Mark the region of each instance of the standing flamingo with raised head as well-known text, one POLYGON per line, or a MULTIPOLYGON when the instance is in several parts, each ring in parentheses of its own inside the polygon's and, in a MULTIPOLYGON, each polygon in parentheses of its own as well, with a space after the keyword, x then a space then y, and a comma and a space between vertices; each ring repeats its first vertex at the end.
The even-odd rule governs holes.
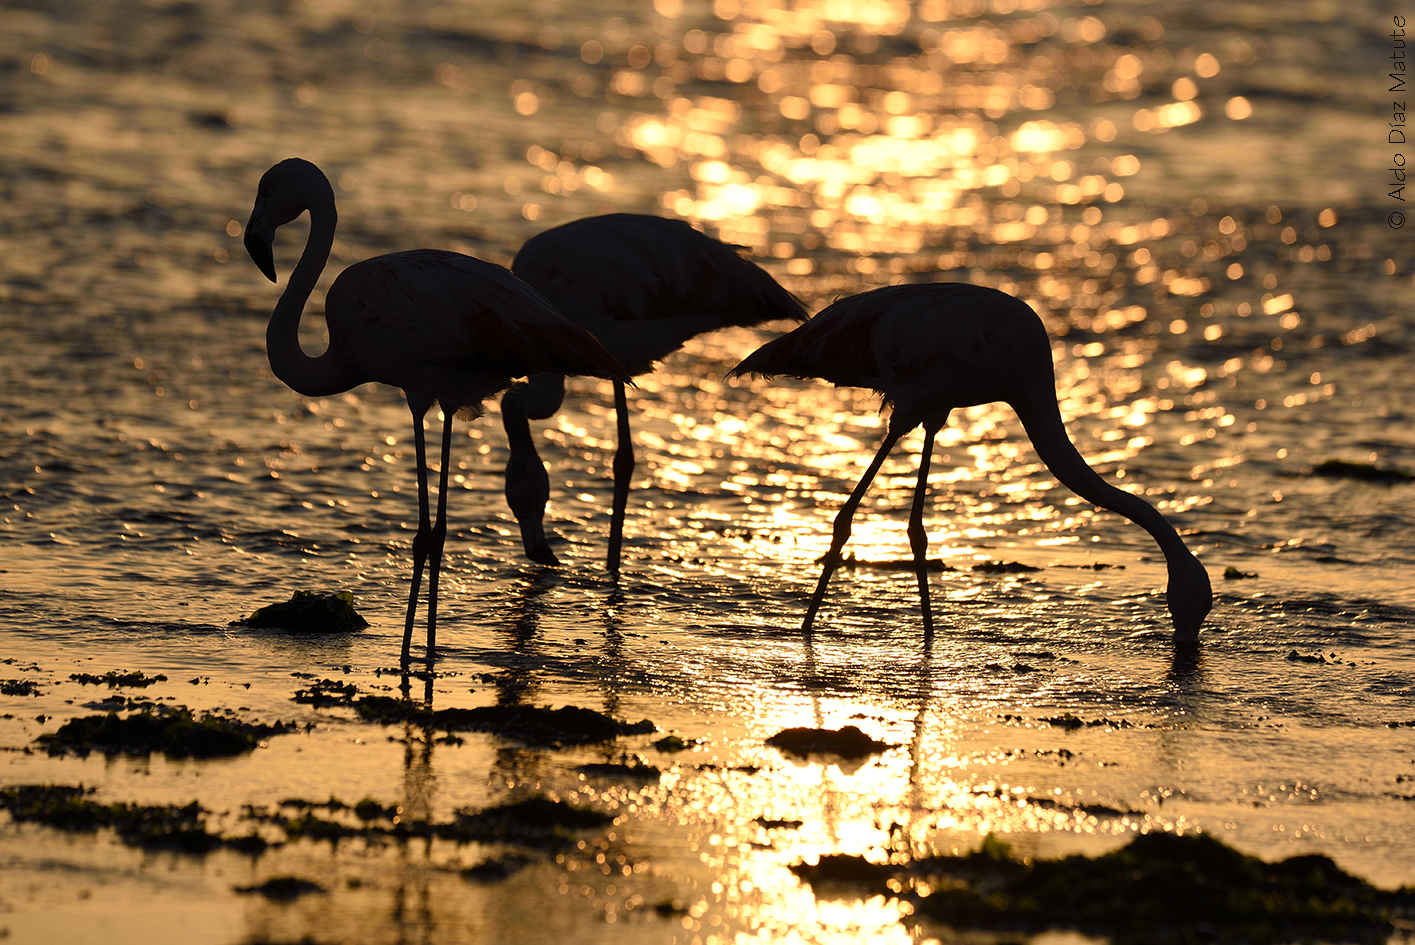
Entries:
MULTIPOLYGON (((735 248, 703 234, 685 222, 638 214, 612 214, 578 220, 543 232, 526 242, 512 263, 512 272, 544 294, 569 319, 591 331, 631 374, 643 374, 694 335, 729 326, 748 326, 779 319, 802 320, 802 304, 764 270, 740 256, 735 248)), ((526 556, 543 564, 559 564, 545 539, 542 521, 549 490, 548 479, 531 437, 527 420, 548 418, 558 410, 564 394, 564 377, 541 375, 511 389, 502 398, 502 413, 512 451, 507 468, 507 501, 520 524, 526 556)), ((613 464, 614 492, 607 563, 611 573, 619 571, 624 519, 634 460, 624 380, 613 380, 618 442, 613 464)))
POLYGON ((321 356, 306 355, 298 342, 301 314, 331 252, 337 220, 333 190, 324 174, 313 163, 293 158, 273 166, 262 176, 244 242, 255 264, 274 283, 273 243, 276 229, 309 210, 311 226, 307 243, 271 316, 267 332, 268 357, 274 374, 297 392, 309 397, 331 396, 372 380, 402 388, 412 414, 416 449, 420 519, 413 545, 414 565, 401 658, 406 670, 423 568, 428 569, 427 656, 429 671, 434 661, 438 584, 446 527, 446 498, 454 413, 479 417, 484 398, 510 386, 512 378, 539 372, 594 375, 628 382, 629 374, 587 331, 565 320, 545 298, 503 268, 459 253, 424 249, 378 256, 349 266, 335 279, 324 300, 330 344, 321 356), (437 518, 431 522, 423 417, 436 402, 444 413, 437 518))
POLYGON ((832 544, 823 559, 824 569, 809 605, 803 629, 809 632, 850 532, 852 517, 889 451, 902 436, 922 424, 925 435, 908 531, 918 577, 926 635, 932 632, 926 562, 926 534, 922 521, 934 437, 953 409, 1000 401, 1013 407, 1041 459, 1062 484, 1094 504, 1118 513, 1146 529, 1163 550, 1168 570, 1167 602, 1177 642, 1194 642, 1213 601, 1208 573, 1164 517, 1143 499, 1109 484, 1089 467, 1068 438, 1057 404, 1050 344, 1042 321, 1025 303, 1000 291, 966 284, 919 284, 887 287, 839 300, 797 329, 759 348, 729 373, 729 377, 751 374, 822 378, 838 385, 869 387, 881 393, 893 408, 881 447, 863 477, 835 518, 832 544))

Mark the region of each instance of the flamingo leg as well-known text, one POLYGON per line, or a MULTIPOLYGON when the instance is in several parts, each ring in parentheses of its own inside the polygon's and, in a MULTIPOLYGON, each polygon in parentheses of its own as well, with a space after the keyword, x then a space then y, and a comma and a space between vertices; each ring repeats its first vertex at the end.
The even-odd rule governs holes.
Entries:
POLYGON ((635 464, 628 415, 625 384, 616 379, 613 383, 618 432, 618 444, 613 463, 614 489, 608 556, 608 570, 616 575, 619 571, 623 534, 623 528, 631 477, 635 464))
POLYGON ((869 486, 881 467, 884 460, 902 434, 891 427, 884 437, 880 448, 861 480, 835 518, 832 543, 830 549, 822 559, 825 566, 809 605, 803 626, 803 632, 809 633, 818 610, 823 600, 826 588, 833 573, 841 562, 841 551, 850 537, 852 519, 869 486))
POLYGON ((426 465, 426 448, 421 416, 414 411, 414 433, 419 493, 419 526, 414 538, 412 546, 414 565, 407 611, 401 659, 401 666, 405 671, 409 664, 411 639, 423 569, 427 558, 428 546, 431 536, 428 483, 426 465))
POLYGON ((921 598, 922 614, 926 640, 932 636, 933 628, 929 594, 926 553, 927 549, 927 536, 923 523, 923 514, 927 492, 927 480, 936 431, 926 428, 916 488, 914 494, 909 524, 907 531, 913 553, 921 598))
POLYGON ((432 527, 428 552, 429 556, 429 584, 427 650, 426 656, 429 673, 431 673, 435 657, 436 625, 440 568, 447 529, 446 511, 453 419, 452 415, 444 410, 444 423, 441 447, 441 464, 439 476, 439 489, 436 520, 432 527))

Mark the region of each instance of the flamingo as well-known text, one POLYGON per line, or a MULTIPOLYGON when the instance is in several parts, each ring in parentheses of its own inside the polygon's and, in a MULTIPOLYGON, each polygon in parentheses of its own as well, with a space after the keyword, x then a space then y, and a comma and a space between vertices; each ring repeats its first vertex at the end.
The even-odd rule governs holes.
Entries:
POLYGON ((927 538, 922 522, 933 441, 953 409, 1002 400, 1014 409, 1042 460, 1061 483, 1095 505, 1114 511, 1144 528, 1163 550, 1168 570, 1167 602, 1177 643, 1194 642, 1213 601, 1207 572, 1164 517, 1143 499, 1109 484, 1085 463, 1066 433, 1056 401, 1050 344, 1042 320, 1023 302, 998 290, 974 285, 941 283, 891 286, 838 300, 800 327, 756 350, 727 375, 817 377, 839 385, 868 387, 880 392, 893 408, 882 444, 862 479, 835 518, 831 547, 823 558, 823 572, 808 607, 802 631, 809 632, 851 530, 851 520, 884 459, 901 436, 922 425, 924 440, 908 530, 921 597, 926 639, 933 633, 926 566, 927 538))
POLYGON ((423 249, 377 256, 346 268, 329 288, 325 302, 329 342, 324 354, 312 357, 302 352, 297 335, 301 314, 332 249, 337 219, 333 190, 324 174, 312 163, 294 157, 272 166, 262 177, 243 243, 264 276, 277 282, 273 256, 274 231, 309 210, 311 227, 307 243, 273 312, 267 330, 268 357, 275 376, 307 397, 331 396, 372 380, 402 388, 412 414, 417 463, 420 520, 413 544, 414 566, 400 660, 406 671, 423 569, 428 569, 427 658, 429 671, 434 659, 439 574, 446 531, 446 496, 454 414, 481 416, 483 399, 510 386, 512 377, 546 371, 614 378, 618 384, 631 379, 622 366, 585 330, 565 320, 544 297, 503 268, 456 252, 423 249), (436 523, 431 522, 423 417, 436 402, 444 414, 436 523))
MULTIPOLYGON (((590 330, 632 375, 643 374, 694 335, 729 326, 748 326, 779 319, 803 320, 803 305, 758 266, 741 257, 736 248, 705 235, 683 221, 633 214, 610 214, 573 221, 539 234, 526 242, 512 262, 512 272, 547 296, 568 318, 590 330)), ((502 397, 502 414, 511 448, 507 469, 507 501, 520 524, 526 556, 545 565, 559 564, 544 537, 543 518, 549 491, 548 479, 529 432, 528 419, 545 419, 558 411, 564 395, 564 377, 546 373, 514 387, 502 397)), ((612 574, 619 571, 624 519, 634 460, 624 380, 613 380, 618 442, 613 464, 614 491, 607 565, 612 574)))

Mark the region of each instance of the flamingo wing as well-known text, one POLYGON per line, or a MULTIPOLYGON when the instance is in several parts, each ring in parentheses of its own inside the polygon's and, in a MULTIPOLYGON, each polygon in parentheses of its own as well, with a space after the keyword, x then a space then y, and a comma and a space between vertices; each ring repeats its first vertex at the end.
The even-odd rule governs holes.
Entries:
POLYGON ((750 325, 781 318, 800 320, 805 316, 802 304, 761 268, 740 256, 735 248, 703 234, 684 221, 634 214, 611 214, 574 221, 544 232, 527 241, 512 263, 512 271, 533 285, 576 320, 591 324, 600 319, 623 321, 666 319, 703 312, 717 315, 719 326, 750 325))
POLYGON ((992 398, 1000 380, 1016 375, 1051 374, 1050 346, 1042 322, 1025 303, 995 289, 967 284, 931 283, 885 287, 836 301, 799 328, 763 346, 734 368, 730 375, 818 377, 837 384, 882 388, 898 382, 952 385, 977 391, 972 396, 992 398))
POLYGON ((871 340, 883 309, 867 293, 837 301, 800 326, 757 349, 729 372, 728 377, 750 375, 771 376, 784 375, 803 378, 818 377, 838 384, 871 387, 871 379, 881 377, 881 368, 871 340))
POLYGON ((437 250, 417 250, 376 257, 347 268, 331 288, 325 301, 332 345, 355 346, 357 361, 375 376, 395 384, 387 367, 396 364, 398 374, 418 365, 468 373, 513 376, 546 373, 608 377, 628 381, 629 375, 589 332, 565 319, 541 294, 502 267, 463 254, 437 250))

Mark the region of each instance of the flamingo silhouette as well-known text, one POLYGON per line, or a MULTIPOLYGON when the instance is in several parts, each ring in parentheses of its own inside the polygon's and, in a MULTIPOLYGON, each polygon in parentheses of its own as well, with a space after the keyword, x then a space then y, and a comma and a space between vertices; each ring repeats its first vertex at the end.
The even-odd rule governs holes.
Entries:
POLYGON ((273 283, 276 279, 272 248, 276 229, 309 210, 311 226, 307 243, 273 312, 267 330, 268 357, 274 374, 297 392, 312 397, 328 396, 374 380, 401 388, 412 413, 417 462, 420 520, 413 544, 414 566, 401 659, 406 670, 423 568, 428 569, 427 656, 429 670, 434 660, 438 581, 446 530, 446 496, 454 412, 473 418, 481 414, 483 399, 509 386, 513 377, 545 371, 631 380, 625 369, 588 332, 564 319, 547 300, 503 268, 459 253, 425 249, 377 256, 347 267, 329 288, 325 302, 329 344, 324 354, 312 357, 302 351, 298 338, 299 319, 332 249, 337 219, 333 190, 324 174, 313 163, 293 158, 275 165, 263 175, 243 242, 254 262, 273 283), (435 402, 444 414, 436 523, 431 522, 423 417, 435 402))
POLYGON ((922 520, 933 441, 953 409, 998 401, 1008 403, 1018 415, 1039 456, 1061 483, 1096 505, 1121 514, 1149 532, 1164 553, 1168 571, 1167 601, 1177 642, 1194 642, 1213 601, 1207 571, 1161 514, 1141 498, 1108 484, 1087 465, 1067 436, 1056 402, 1050 344, 1042 321, 1025 303, 995 289, 963 284, 895 285, 839 300, 802 325, 751 354, 727 375, 818 377, 839 385, 868 387, 879 391, 893 408, 882 444, 862 479, 835 518, 832 542, 802 628, 809 632, 851 530, 851 519, 889 451, 903 435, 922 424, 925 434, 908 531, 919 583, 926 637, 932 632, 925 554, 927 542, 922 520))
MULTIPOLYGON (((513 273, 540 291, 571 320, 591 331, 631 374, 643 374, 694 335, 724 327, 754 325, 775 319, 803 320, 803 305, 761 268, 741 257, 735 248, 703 234, 685 222, 638 214, 611 214, 578 220, 543 232, 526 242, 511 264, 513 273)), ((544 538, 543 515, 549 492, 548 479, 529 430, 528 419, 545 419, 558 410, 564 395, 564 377, 546 373, 514 387, 502 397, 502 414, 512 452, 507 465, 507 502, 520 524, 526 556, 543 564, 559 564, 544 538)), ((619 570, 624 518, 634 461, 624 381, 613 380, 618 442, 613 464, 614 492, 607 564, 611 573, 619 570)))

